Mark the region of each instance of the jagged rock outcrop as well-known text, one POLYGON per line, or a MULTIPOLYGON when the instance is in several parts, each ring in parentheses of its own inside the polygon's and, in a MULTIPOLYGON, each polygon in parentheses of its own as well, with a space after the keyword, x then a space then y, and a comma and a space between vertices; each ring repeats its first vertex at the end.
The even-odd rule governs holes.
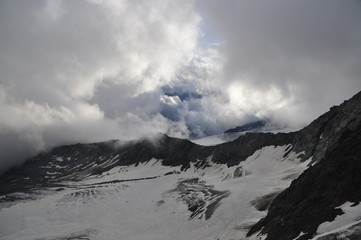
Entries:
POLYGON ((339 138, 337 146, 330 148, 326 152, 325 157, 316 164, 305 171, 299 178, 292 182, 291 186, 283 192, 275 199, 270 207, 267 216, 251 228, 249 235, 261 230, 261 233, 267 234, 267 240, 282 240, 295 239, 301 232, 306 233, 298 239, 300 240, 312 238, 320 224, 327 221, 333 221, 337 215, 343 214, 342 210, 337 207, 348 201, 357 204, 361 201, 361 124, 355 129, 346 129, 339 138))
POLYGON ((361 124, 361 92, 355 95, 350 99, 345 101, 339 106, 331 107, 330 111, 329 111, 318 118, 306 127, 295 133, 295 139, 294 137, 293 147, 296 152, 305 152, 303 159, 307 159, 312 156, 314 161, 317 161, 323 158, 328 148, 336 147, 342 134, 342 133, 348 129, 355 129, 361 124))

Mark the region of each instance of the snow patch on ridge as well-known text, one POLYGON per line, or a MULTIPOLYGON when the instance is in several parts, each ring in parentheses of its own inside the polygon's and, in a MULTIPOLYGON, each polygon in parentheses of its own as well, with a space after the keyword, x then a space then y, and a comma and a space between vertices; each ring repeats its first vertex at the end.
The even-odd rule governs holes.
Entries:
MULTIPOLYGON (((360 216, 361 208, 361 204, 354 205, 356 204, 351 202, 347 202, 342 205, 338 207, 345 213, 337 216, 332 222, 325 222, 320 225, 317 230, 317 235, 312 240, 316 240, 327 239, 324 237, 333 235, 342 236, 350 235, 357 231, 361 234, 361 214, 360 216)), ((348 238, 343 238, 346 239, 348 238)))
POLYGON ((228 142, 234 141, 235 140, 241 136, 246 134, 248 132, 256 133, 257 132, 261 132, 274 133, 274 134, 282 132, 284 133, 293 132, 298 130, 300 129, 290 128, 285 128, 278 129, 270 128, 264 128, 256 130, 239 132, 225 133, 217 134, 209 136, 203 138, 190 140, 190 141, 199 145, 206 146, 213 146, 228 142))

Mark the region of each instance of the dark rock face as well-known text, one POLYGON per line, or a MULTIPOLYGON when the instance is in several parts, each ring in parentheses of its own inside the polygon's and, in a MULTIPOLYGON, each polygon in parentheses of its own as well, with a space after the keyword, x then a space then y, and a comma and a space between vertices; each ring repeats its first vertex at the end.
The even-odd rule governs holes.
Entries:
POLYGON ((259 129, 265 126, 267 122, 263 120, 258 120, 260 121, 257 121, 245 124, 241 126, 238 126, 234 128, 230 129, 224 132, 227 133, 233 133, 249 131, 259 129))
POLYGON ((355 97, 336 108, 332 108, 331 111, 323 115, 304 129, 297 133, 294 142, 294 149, 304 148, 306 152, 304 157, 313 156, 316 164, 308 169, 297 179, 293 181, 290 187, 277 196, 270 206, 267 216, 261 220, 249 230, 248 236, 260 231, 263 234, 267 234, 267 240, 283 240, 294 239, 302 232, 307 233, 298 238, 299 240, 312 238, 316 232, 318 226, 322 223, 328 221, 333 221, 337 215, 343 214, 342 210, 337 208, 347 201, 358 203, 361 201, 361 129, 360 118, 361 114, 360 110, 361 102, 360 94, 356 94, 355 97))
POLYGON ((307 159, 312 156, 314 161, 317 161, 323 158, 327 150, 328 149, 337 146, 340 138, 344 131, 348 129, 355 129, 361 124, 361 92, 360 92, 339 106, 335 106, 330 109, 330 111, 324 114, 315 120, 305 128, 295 133, 297 135, 294 140, 293 145, 295 151, 300 152, 305 151, 303 158, 307 159))

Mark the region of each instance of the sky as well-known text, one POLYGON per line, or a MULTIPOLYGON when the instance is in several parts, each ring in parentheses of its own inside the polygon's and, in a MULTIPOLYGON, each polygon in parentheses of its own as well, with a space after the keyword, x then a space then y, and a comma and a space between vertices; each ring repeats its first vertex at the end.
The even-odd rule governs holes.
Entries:
POLYGON ((187 138, 198 138, 222 132, 230 128, 255 120, 266 119, 281 127, 301 128, 333 106, 339 104, 361 90, 361 1, 357 0, 120 0, 78 0, 74 1, 58 0, 0 0, 0 172, 41 151, 45 151, 57 145, 103 141, 112 139, 131 140, 162 132, 174 137, 187 138))

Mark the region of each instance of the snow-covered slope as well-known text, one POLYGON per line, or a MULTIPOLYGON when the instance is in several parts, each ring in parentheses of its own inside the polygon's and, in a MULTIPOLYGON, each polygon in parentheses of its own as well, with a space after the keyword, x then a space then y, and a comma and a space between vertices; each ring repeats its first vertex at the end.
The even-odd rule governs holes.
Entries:
POLYGON ((213 146, 227 142, 233 141, 239 137, 240 136, 246 134, 244 133, 220 133, 222 134, 217 134, 213 135, 198 139, 190 140, 194 143, 204 146, 213 146))
MULTIPOLYGON (((212 155, 207 158, 207 167, 196 168, 197 163, 192 163, 190 168, 182 171, 179 166, 171 167, 162 165, 160 160, 153 159, 143 164, 115 167, 99 175, 92 175, 80 181, 67 181, 58 186, 41 189, 19 201, 20 193, 13 193, 13 197, 18 197, 16 202, 11 203, 3 201, 0 211, 0 239, 42 239, 145 239, 149 240, 190 239, 243 239, 250 226, 266 215, 265 210, 270 201, 306 168, 308 162, 300 162, 295 153, 291 153, 284 157, 285 153, 291 148, 287 146, 268 146, 257 151, 240 164, 230 167, 212 162, 212 155)), ((61 157, 55 156, 56 161, 63 161, 61 157)))

